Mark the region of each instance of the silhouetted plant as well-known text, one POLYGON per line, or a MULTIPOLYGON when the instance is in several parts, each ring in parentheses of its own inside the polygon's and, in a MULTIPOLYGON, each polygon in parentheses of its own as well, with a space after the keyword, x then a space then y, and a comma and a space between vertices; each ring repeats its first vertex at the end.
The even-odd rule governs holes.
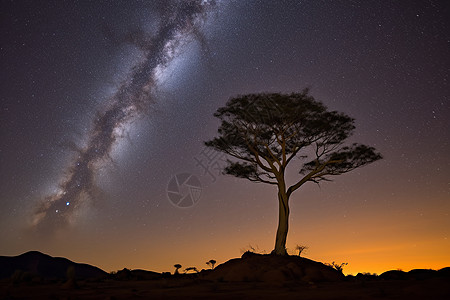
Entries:
POLYGON ((174 272, 174 274, 179 274, 178 270, 183 266, 179 264, 175 264, 174 267, 176 268, 174 272))
POLYGON ((206 262, 207 265, 211 267, 211 269, 214 269, 214 265, 216 264, 216 261, 212 259, 210 261, 206 262))
POLYGON ((197 273, 199 273, 198 269, 195 267, 189 267, 185 269, 185 273, 190 272, 188 271, 193 271, 197 273))
POLYGON ((295 250, 299 251, 298 252, 298 256, 301 256, 302 252, 303 252, 309 248, 306 246, 300 245, 296 245, 295 250))
POLYGON ((246 247, 245 248, 241 248, 241 253, 253 253, 257 254, 266 253, 266 251, 265 250, 261 251, 258 246, 254 247, 250 244, 246 247))
POLYGON ((324 181, 330 181, 330 177, 343 174, 383 158, 373 147, 355 143, 345 147, 344 142, 351 136, 355 128, 354 119, 343 113, 328 110, 322 103, 315 100, 306 88, 303 92, 289 94, 271 93, 249 94, 231 98, 224 107, 219 108, 214 115, 221 120, 217 137, 205 142, 206 146, 224 153, 237 160, 228 160, 223 173, 255 182, 276 185, 278 192, 279 216, 274 249, 272 253, 287 256, 286 243, 289 221, 289 200, 292 194, 307 182, 318 183, 324 181), (303 160, 297 171, 300 176, 291 180, 286 179, 287 169, 290 162, 303 160), (288 180, 293 182, 292 186, 287 185, 288 180))
POLYGON ((345 265, 348 265, 348 263, 342 263, 340 264, 334 262, 334 261, 330 264, 326 264, 326 265, 331 267, 342 273, 343 273, 343 269, 345 265))

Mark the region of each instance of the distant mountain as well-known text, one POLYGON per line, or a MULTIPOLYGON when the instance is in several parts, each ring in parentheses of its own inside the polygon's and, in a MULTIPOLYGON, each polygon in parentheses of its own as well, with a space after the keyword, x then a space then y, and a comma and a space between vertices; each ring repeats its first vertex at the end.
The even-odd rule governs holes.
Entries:
POLYGON ((57 257, 52 257, 37 251, 31 251, 17 256, 0 256, 0 279, 9 278, 14 274, 20 272, 29 274, 33 276, 38 276, 44 279, 67 279, 67 272, 69 267, 73 266, 76 279, 83 279, 104 277, 108 274, 99 268, 86 264, 75 263, 65 258, 57 257))

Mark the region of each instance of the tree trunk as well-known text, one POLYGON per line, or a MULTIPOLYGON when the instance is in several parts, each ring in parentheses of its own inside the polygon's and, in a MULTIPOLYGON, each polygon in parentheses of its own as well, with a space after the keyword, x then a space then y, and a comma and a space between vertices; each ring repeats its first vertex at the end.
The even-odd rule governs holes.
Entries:
POLYGON ((279 207, 279 220, 274 251, 273 249, 272 254, 283 255, 287 255, 286 246, 286 242, 288 230, 289 214, 288 196, 287 195, 285 189, 281 188, 278 193, 279 207))

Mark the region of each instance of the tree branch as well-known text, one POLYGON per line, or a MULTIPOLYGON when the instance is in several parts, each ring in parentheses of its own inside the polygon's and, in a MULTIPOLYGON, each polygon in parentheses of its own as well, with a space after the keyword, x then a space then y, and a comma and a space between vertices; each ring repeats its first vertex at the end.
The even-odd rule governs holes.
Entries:
MULTIPOLYGON (((327 165, 332 164, 340 163, 343 161, 341 160, 330 160, 326 162, 320 165, 320 164, 313 170, 307 175, 305 176, 299 181, 295 184, 289 187, 287 192, 288 196, 289 196, 302 185, 313 178, 321 177, 319 176, 314 176, 317 174, 323 171, 327 165)), ((317 164, 318 163, 320 161, 316 160, 317 164)), ((323 176, 325 175, 320 175, 323 176)))

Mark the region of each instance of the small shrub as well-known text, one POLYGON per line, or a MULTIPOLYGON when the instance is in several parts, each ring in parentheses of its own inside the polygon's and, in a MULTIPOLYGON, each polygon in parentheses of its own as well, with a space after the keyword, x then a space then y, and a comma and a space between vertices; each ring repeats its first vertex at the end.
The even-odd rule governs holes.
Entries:
POLYGON ((366 276, 378 276, 377 273, 363 272, 362 274, 366 276))
POLYGON ((342 273, 343 273, 343 269, 345 265, 348 265, 348 263, 342 263, 340 264, 334 262, 334 261, 330 264, 325 264, 328 266, 333 268, 342 273))
POLYGON ((303 251, 304 253, 308 248, 307 246, 301 245, 296 245, 295 250, 298 251, 298 256, 300 257, 303 251))
POLYGON ((186 268, 184 272, 186 273, 192 271, 196 273, 199 273, 198 269, 195 267, 189 267, 187 268, 186 268))
POLYGON ((241 248, 240 252, 243 254, 247 252, 249 253, 260 254, 264 254, 267 252, 264 250, 260 250, 258 246, 254 247, 250 244, 247 247, 241 248))
POLYGON ((168 278, 172 275, 171 274, 170 272, 162 272, 161 276, 162 275, 161 277, 164 278, 168 278))

